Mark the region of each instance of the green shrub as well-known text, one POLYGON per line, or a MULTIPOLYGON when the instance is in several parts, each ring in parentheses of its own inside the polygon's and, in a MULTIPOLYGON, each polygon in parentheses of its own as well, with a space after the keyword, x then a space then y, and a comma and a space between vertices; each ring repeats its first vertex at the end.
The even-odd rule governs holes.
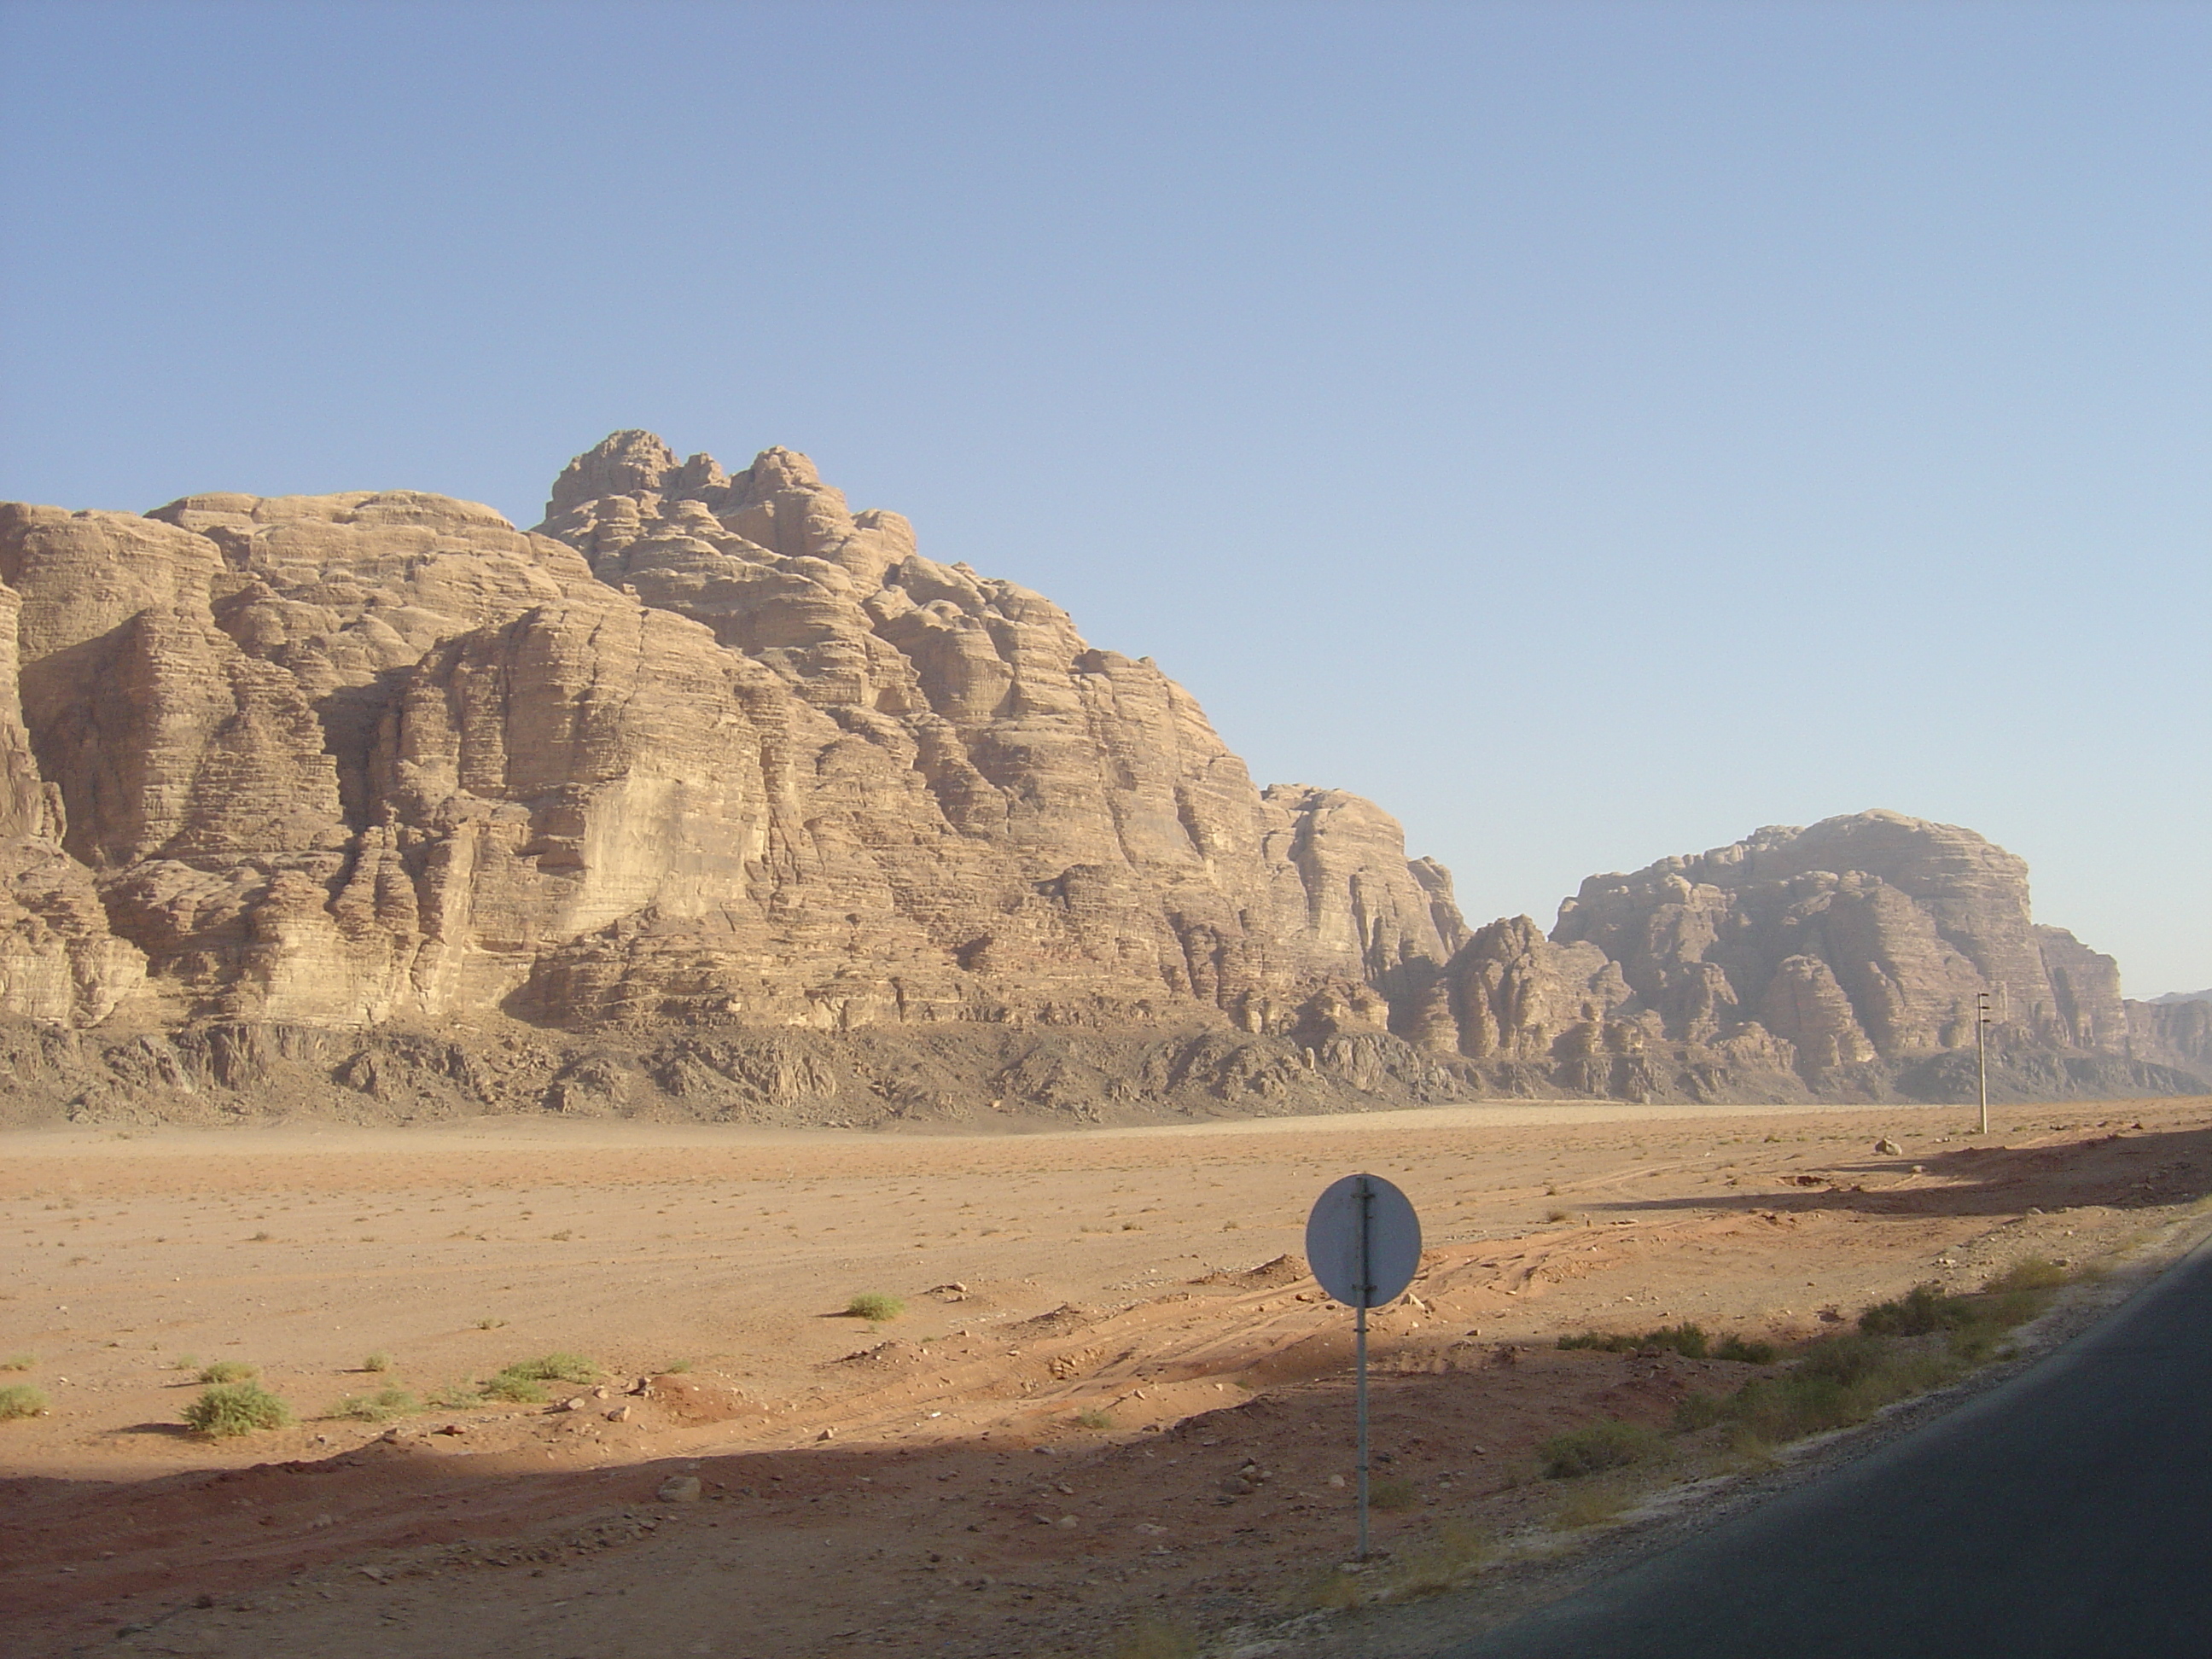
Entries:
POLYGON ((1107 1650, 1110 1659, 1197 1659, 1200 1646, 1194 1638, 1179 1627, 1166 1623, 1152 1615, 1143 1615, 1107 1650))
POLYGON ((362 1371, 371 1373, 383 1373, 393 1370, 395 1363, 392 1356, 387 1352, 378 1351, 369 1354, 363 1358, 360 1368, 362 1371))
POLYGON ((1567 1487, 1547 1516, 1547 1523, 1555 1530, 1570 1531, 1607 1524, 1618 1519, 1630 1506, 1630 1495, 1613 1484, 1602 1481, 1580 1482, 1567 1487))
POLYGON ((227 1437, 289 1425, 294 1419, 286 1402, 253 1381, 242 1381, 208 1387, 181 1414, 190 1427, 212 1437, 227 1437))
POLYGON ((1751 1340, 1732 1334, 1723 1339, 1714 1346, 1711 1357, 1717 1359, 1761 1365, 1772 1364, 1778 1357, 1778 1350, 1774 1345, 1763 1341, 1751 1340))
POLYGON ((886 1322, 902 1317, 906 1309, 901 1298, 884 1293, 868 1292, 854 1296, 844 1309, 845 1316, 859 1317, 872 1322, 886 1322))
POLYGON ((1087 1408, 1078 1413, 1075 1420, 1080 1426, 1095 1431, 1110 1430, 1114 1425, 1114 1419, 1109 1413, 1097 1408, 1087 1408))
POLYGON ((1728 1404, 1728 1414, 1759 1439, 1778 1443, 1856 1425, 1891 1403, 1953 1381, 1966 1366, 1948 1346, 1930 1347, 1856 1335, 1841 1335, 1814 1345, 1783 1376, 1751 1382, 1728 1404))
POLYGON ((447 1409, 465 1409, 483 1404, 484 1393, 474 1385, 465 1382, 453 1382, 432 1390, 427 1397, 428 1406, 447 1409))
POLYGON ((532 1378, 503 1370, 487 1380, 483 1386, 483 1395, 485 1399, 508 1403, 526 1404, 542 1404, 549 1399, 549 1393, 542 1383, 532 1378))
POLYGON ((339 1401, 330 1415, 349 1417, 368 1422, 387 1421, 398 1417, 414 1414, 422 1409, 421 1402, 412 1394, 396 1387, 387 1387, 369 1396, 350 1396, 339 1401))
POLYGON ((43 1415, 49 1408, 49 1402, 44 1392, 30 1384, 14 1384, 0 1387, 0 1422, 43 1415))
POLYGON ((1978 1358, 2003 1333, 2040 1315, 2069 1278, 2065 1271, 2049 1261, 2028 1258, 1986 1282, 1978 1291, 1948 1295, 1936 1284, 1917 1285, 1903 1297, 1875 1305, 1859 1317, 1859 1331, 1869 1336, 1921 1337, 1940 1332, 1951 1334, 1978 1358))
POLYGON ((224 1384, 249 1382, 259 1376, 258 1366, 242 1361, 223 1360, 209 1364, 199 1371, 198 1380, 204 1384, 224 1384))
POLYGON ((1965 1310, 1961 1299, 1944 1295, 1939 1285, 1930 1283, 1917 1285, 1903 1297, 1875 1304, 1864 1311, 1857 1321, 1860 1331, 1869 1337, 1924 1335, 1965 1322, 1965 1310))
POLYGON ((537 1382, 590 1383, 597 1381, 604 1374, 595 1363, 579 1354, 556 1352, 534 1359, 519 1361, 502 1368, 501 1375, 515 1376, 537 1382))
POLYGON ((1491 1534, 1462 1522, 1448 1522, 1439 1527, 1425 1546, 1410 1555, 1389 1575, 1382 1592, 1389 1600, 1409 1600, 1458 1589, 1479 1575, 1494 1558, 1498 1550, 1491 1534))
POLYGON ((1563 1350, 1585 1349, 1621 1353, 1671 1351, 1691 1359, 1707 1358, 1711 1340, 1707 1332, 1693 1322, 1686 1322, 1674 1326, 1657 1328, 1639 1335, 1587 1331, 1577 1335, 1562 1335, 1557 1344, 1563 1350))
POLYGON ((1538 1455, 1544 1475, 1550 1480, 1571 1479, 1652 1461, 1664 1455, 1665 1441, 1654 1429, 1615 1419, 1605 1419, 1549 1437, 1538 1447, 1538 1455))
MULTIPOLYGON (((1688 1432, 1731 1420, 1745 1442, 1778 1443, 1860 1423, 1893 1402, 1945 1385, 1990 1357, 2008 1331, 2042 1313, 2069 1276, 2054 1263, 2032 1259, 2017 1264, 1972 1293, 1946 1293, 1939 1285, 1927 1284, 1864 1310, 1856 1329, 1809 1343, 1779 1376, 1754 1379, 1726 1400, 1693 1395, 1677 1407, 1675 1427, 1688 1432)), ((1742 1345, 1769 1362, 1773 1355, 1763 1345, 1742 1345)))
POLYGON ((1415 1508, 1419 1501, 1419 1492, 1413 1482, 1401 1477, 1388 1476, 1370 1483, 1370 1503, 1373 1508, 1388 1511, 1401 1511, 1415 1508))

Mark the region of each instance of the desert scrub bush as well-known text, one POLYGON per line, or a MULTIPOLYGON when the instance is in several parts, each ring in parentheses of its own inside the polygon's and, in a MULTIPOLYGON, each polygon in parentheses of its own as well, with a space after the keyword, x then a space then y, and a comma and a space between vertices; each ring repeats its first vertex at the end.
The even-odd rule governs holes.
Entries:
POLYGON ((1287 1598, 1290 1605, 1303 1612, 1327 1611, 1340 1612, 1359 1607, 1368 1600, 1370 1586, 1366 1581, 1340 1565, 1327 1570, 1303 1584, 1287 1598))
POLYGON ((1812 1344, 1782 1376, 1748 1382, 1727 1405, 1727 1413, 1753 1436, 1776 1443, 1856 1425, 1889 1404, 1954 1380, 1967 1366, 1948 1346, 1929 1346, 1846 1334, 1812 1344))
POLYGON ((382 1422, 418 1413, 422 1406, 414 1395, 397 1387, 387 1387, 368 1396, 349 1396, 340 1401, 329 1414, 334 1417, 347 1417, 367 1422, 382 1422))
POLYGON ((465 1409, 482 1405, 485 1399, 484 1392, 474 1384, 464 1382, 449 1382, 430 1391, 426 1399, 430 1407, 447 1409, 465 1409))
POLYGON ((12 1384, 0 1388, 0 1422, 43 1415, 50 1408, 47 1398, 41 1389, 28 1384, 12 1384))
POLYGON ((503 1368, 501 1374, 516 1376, 538 1382, 591 1383, 599 1380, 603 1374, 598 1364, 583 1356, 558 1351, 533 1359, 517 1361, 503 1368))
POLYGON ((1685 1322, 1674 1326, 1661 1328, 1639 1334, 1589 1331, 1559 1337, 1557 1346, 1564 1350, 1591 1350, 1622 1353, 1669 1351, 1692 1359, 1713 1358, 1763 1364, 1772 1363, 1778 1355, 1773 1345, 1746 1340, 1733 1334, 1716 1340, 1695 1322, 1685 1322))
POLYGON ((365 1356, 361 1364, 360 1370, 368 1373, 382 1373, 392 1370, 395 1365, 393 1356, 387 1352, 379 1350, 365 1356))
POLYGON ((1151 1615, 1141 1616, 1106 1650, 1108 1659, 1197 1659, 1200 1647, 1195 1638, 1184 1630, 1151 1615))
POLYGON ((1538 1457, 1545 1478, 1555 1480, 1572 1479, 1654 1461, 1666 1454, 1664 1437, 1650 1428, 1616 1419, 1603 1419, 1549 1437, 1538 1447, 1538 1457))
POLYGON ((33 1370, 36 1363, 35 1356, 29 1352, 19 1352, 0 1361, 0 1371, 13 1372, 22 1372, 33 1370))
POLYGON ((1920 1284, 1904 1296, 1869 1307, 1860 1317, 1857 1329, 1809 1343, 1780 1376, 1757 1379, 1723 1401, 1693 1395, 1677 1408, 1676 1427, 1690 1431, 1732 1420, 1740 1442, 1781 1443, 1858 1424, 1892 1403, 1947 1384, 1990 1357, 2006 1332, 2042 1313, 2070 1275, 2053 1262, 2031 1258, 1992 1278, 1976 1291, 1953 1295, 1934 1284, 1920 1284))
POLYGON ((1731 1334, 1715 1345, 1710 1357, 1716 1359, 1759 1365, 1772 1364, 1778 1358, 1779 1352, 1775 1345, 1764 1341, 1747 1340, 1731 1334))
POLYGON ((887 1322, 901 1317, 906 1310, 901 1298, 884 1293, 868 1292, 853 1296, 843 1311, 847 1316, 859 1317, 872 1322, 887 1322))
POLYGON ((482 1387, 482 1397, 487 1401, 518 1404, 543 1404, 550 1397, 543 1383, 532 1378, 507 1371, 501 1371, 484 1382, 482 1387))
POLYGON ((1390 1600, 1408 1600, 1459 1589, 1482 1572, 1497 1553, 1492 1535, 1483 1529, 1463 1522, 1444 1522, 1425 1546, 1413 1553, 1387 1578, 1380 1595, 1390 1600))
POLYGON ((242 1361, 223 1360, 206 1365, 198 1373, 198 1381, 203 1384, 227 1384, 250 1382, 259 1376, 258 1366, 242 1361))
POLYGON ((1419 1492, 1413 1482, 1401 1477, 1388 1476, 1372 1482, 1370 1488, 1370 1503, 1373 1508, 1388 1511, 1401 1511, 1415 1508, 1419 1501, 1419 1492))
POLYGON ((1588 1349, 1613 1352, 1674 1352, 1687 1358, 1707 1358, 1711 1340, 1707 1333, 1695 1323, 1686 1322, 1677 1326, 1661 1328, 1639 1335, 1587 1331, 1578 1334, 1560 1336, 1557 1346, 1563 1350, 1588 1349))
POLYGON ((1672 1429, 1677 1433, 1693 1433, 1711 1427, 1728 1419, 1730 1408, 1730 1399, 1699 1391, 1690 1394, 1677 1403, 1672 1421, 1672 1429))
POLYGON ((1096 1408, 1087 1408, 1077 1413, 1075 1419, 1078 1425, 1085 1428, 1096 1431, 1110 1430, 1114 1425, 1114 1419, 1108 1412, 1096 1408))
POLYGON ((1548 1524, 1556 1530, 1571 1531, 1606 1524, 1618 1518, 1629 1505, 1629 1496, 1617 1486, 1601 1482, 1580 1485, 1569 1488, 1553 1506, 1547 1516, 1548 1524))
POLYGON ((185 1422, 196 1431, 216 1438, 241 1436, 252 1431, 284 1427, 294 1420, 287 1403, 254 1381, 242 1381, 210 1386, 181 1413, 185 1422))
POLYGON ((565 1352, 555 1352, 538 1358, 509 1364, 482 1385, 484 1397, 509 1403, 541 1404, 549 1398, 546 1384, 553 1382, 580 1384, 594 1382, 603 1374, 598 1365, 583 1356, 565 1352))

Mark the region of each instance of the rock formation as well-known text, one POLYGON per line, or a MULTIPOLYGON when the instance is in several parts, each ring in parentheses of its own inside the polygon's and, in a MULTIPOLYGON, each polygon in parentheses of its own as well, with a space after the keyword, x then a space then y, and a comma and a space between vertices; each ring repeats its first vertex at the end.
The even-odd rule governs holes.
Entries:
MULTIPOLYGON (((1879 1096, 1918 1073, 1928 1087, 1956 1089, 1940 1062, 1973 1046, 1978 999, 1987 995, 1999 1061, 2026 1053, 2073 1061, 2085 1085, 2130 1090, 2129 1059, 2186 1067, 2203 1061, 2185 1036, 2161 1036, 2132 1054, 2130 1032, 2147 1025, 2140 1006, 2122 1004, 2118 965, 2063 931, 2032 921, 2026 863, 1968 830, 1871 811, 1802 828, 1771 828, 1705 854, 1667 859, 1632 875, 1593 876, 1565 903, 1548 939, 1526 917, 1481 929, 1446 968, 1439 1002, 1449 1020, 1431 1016, 1423 1036, 1455 1026, 1455 1048, 1508 1081, 1648 1097, 1731 1096, 1750 1090, 1879 1096)), ((2142 1079, 2154 1086, 2190 1086, 2191 1079, 2142 1079)))
POLYGON ((620 433, 568 466, 538 532, 521 533, 487 507, 409 491, 289 498, 196 495, 141 516, 0 507, 0 600, 15 611, 21 712, 0 707, 12 926, 0 944, 0 1012, 83 1027, 434 1028, 503 1019, 579 1031, 714 1021, 748 1028, 1212 1027, 1280 1041, 1311 1071, 1340 1039, 1391 1051, 1387 1089, 1455 1090, 1462 1075, 1389 1037, 1390 997, 1435 975, 1465 936, 1442 870, 1407 860, 1397 823, 1355 796, 1299 785, 1257 790, 1192 699, 1153 665, 1091 647, 1042 595, 923 557, 896 514, 850 511, 801 455, 771 449, 733 479, 707 456, 681 462, 649 434, 620 433))
MULTIPOLYGON (((851 511, 802 455, 771 448, 738 474, 625 431, 570 463, 532 532, 478 505, 414 492, 189 496, 143 516, 0 506, 0 1015, 33 1023, 12 1051, 17 1083, 96 1103, 261 1079, 434 1111, 512 1107, 826 1115, 1024 1103, 1094 1116, 1110 1108, 1310 1109, 1509 1091, 1643 1096, 1869 1089, 1971 1036, 1974 994, 1996 986, 2016 1042, 2071 1054, 2125 1054, 2131 1029, 2112 961, 2030 921, 2021 862, 1968 832, 1869 813, 1587 883, 1548 939, 1524 918, 1468 933, 1440 866, 1407 857, 1396 822, 1364 799, 1310 786, 1255 787, 1191 697, 1151 662, 1095 647, 1042 595, 924 556, 898 514, 851 511)), ((2203 1047, 2177 1015, 2155 1063, 2178 1065, 2203 1047)))

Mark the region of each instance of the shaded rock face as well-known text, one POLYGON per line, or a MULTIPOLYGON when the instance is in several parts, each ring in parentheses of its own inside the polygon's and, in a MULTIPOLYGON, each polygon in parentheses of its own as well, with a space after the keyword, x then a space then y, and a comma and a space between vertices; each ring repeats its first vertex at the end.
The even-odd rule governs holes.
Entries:
POLYGON ((2007 1053, 2139 1057, 2179 1067, 2204 1063, 2183 1018, 2131 1048, 2130 1031, 2150 1027, 2140 1005, 2122 1006, 2117 963, 2064 933, 2032 921, 2026 863, 1968 830, 1872 811, 1799 829, 1771 828, 1699 856, 1669 858, 1633 874, 1591 877, 1565 903, 1548 939, 1526 917, 1481 929, 1448 965, 1424 1043, 1480 1060, 1510 1062, 1546 1082, 1594 1092, 1620 1092, 1620 1078, 1651 1096, 1706 1096, 1799 1087, 1829 1095, 1884 1094, 1914 1065, 1973 1045, 1978 997, 1990 996, 1996 1047, 2007 1053))
POLYGON ((516 1014, 544 1026, 703 1020, 836 1031, 953 1024, 1156 1024, 1200 1017, 1322 1054, 1335 1038, 1387 1036, 1395 1005, 1431 986, 1465 935, 1441 869, 1407 862, 1397 823, 1365 800, 1303 785, 1257 789, 1189 696, 1152 665, 1091 647, 1042 595, 921 556, 897 514, 851 511, 802 455, 771 449, 737 476, 634 431, 616 434, 562 471, 539 532, 523 533, 483 507, 404 491, 292 498, 191 495, 146 516, 0 507, 0 595, 20 657, 0 713, 1 851, 13 905, 0 954, 0 1012, 86 1025, 110 1018, 349 1027, 516 1014))
POLYGON ((2212 1079, 2212 999, 2200 999, 2129 1003, 2125 1004, 2131 1055, 2147 1061, 2193 1071, 2212 1079))

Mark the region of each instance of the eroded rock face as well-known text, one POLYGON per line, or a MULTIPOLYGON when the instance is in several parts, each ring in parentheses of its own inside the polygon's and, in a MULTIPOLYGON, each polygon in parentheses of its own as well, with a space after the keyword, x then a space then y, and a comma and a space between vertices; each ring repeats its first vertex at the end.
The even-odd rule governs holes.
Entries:
POLYGON ((1972 1042, 1977 994, 1996 998, 2002 1042, 2106 1088, 2111 1056, 2153 1085, 2209 1056, 2199 1017, 2123 1007, 2112 961, 2031 920, 2021 861, 1971 832, 1877 811, 1587 881, 1548 938, 1525 917, 1468 932, 1440 866, 1407 859, 1398 824, 1369 801, 1305 784, 1257 788, 1191 697, 1152 663, 1096 647, 1042 595, 923 555, 898 514, 851 511, 803 455, 772 448, 739 473, 627 431, 572 461, 531 533, 476 504, 400 490, 311 497, 189 496, 144 516, 0 504, 0 1015, 38 1023, 4 1061, 105 1110, 150 1089, 281 1089, 328 1101, 590 1113, 962 1115, 1015 1103, 1094 1121, 1143 1111, 1319 1109, 1504 1092, 1656 1098, 1877 1095, 1972 1042), (590 1035, 581 1046, 544 1047, 532 1030, 590 1035))
MULTIPOLYGON (((1527 918, 1481 929, 1447 968, 1458 1053, 1531 1065, 1551 1081, 1595 1088, 1594 1059, 1633 1053, 1655 1091, 1694 1096, 1787 1072, 1823 1092, 1882 1091, 1903 1066, 1972 1045, 1978 996, 1988 994, 2000 1049, 2117 1056, 2127 1050, 2130 1013, 2122 1006, 2117 964, 2063 931, 2032 922, 2025 862, 1970 830, 1873 811, 1800 829, 1771 828, 1700 856, 1669 858, 1633 874, 1591 877, 1565 903, 1548 939, 1527 918)), ((2156 1060, 2173 1064, 2187 1049, 2161 1039, 2156 1060)))
MULTIPOLYGON (((1431 982, 1464 934, 1441 871, 1408 865, 1395 822, 1357 797, 1298 786, 1258 791, 1190 697, 1152 665, 1091 647, 1042 595, 922 557, 897 514, 851 512, 802 455, 771 449, 733 477, 707 456, 680 462, 651 434, 620 433, 569 465, 555 486, 544 533, 520 533, 486 507, 405 491, 300 498, 191 495, 145 516, 0 508, 0 576, 21 599, 18 785, 25 866, 68 875, 77 910, 48 893, 37 962, 80 963, 71 1018, 98 1018, 127 999, 147 1018, 356 1025, 506 1012, 563 1026, 705 1018, 834 1030, 938 1023, 1146 1024, 1202 1013, 1249 1033, 1328 1039, 1387 1031, 1395 998, 1431 982), (75 957, 46 937, 73 915, 75 957)), ((58 1018, 52 972, 25 961, 0 1010, 58 1018)))

